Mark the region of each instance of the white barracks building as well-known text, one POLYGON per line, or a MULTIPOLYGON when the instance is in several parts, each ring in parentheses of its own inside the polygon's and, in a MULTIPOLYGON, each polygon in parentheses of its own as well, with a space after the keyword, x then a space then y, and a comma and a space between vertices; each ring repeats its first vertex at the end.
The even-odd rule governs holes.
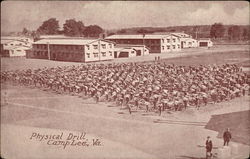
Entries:
POLYGON ((174 35, 166 35, 168 34, 162 35, 149 34, 145 35, 138 34, 136 35, 112 35, 108 37, 104 38, 106 39, 114 42, 117 44, 139 45, 144 45, 149 49, 149 53, 165 53, 179 51, 181 50, 181 45, 180 38, 174 35))
POLYGON ((27 58, 31 58, 46 59, 59 61, 90 62, 95 61, 110 60, 114 59, 114 43, 110 41, 97 39, 74 39, 65 38, 61 39, 43 39, 35 42, 34 41, 32 50, 27 56, 27 58))

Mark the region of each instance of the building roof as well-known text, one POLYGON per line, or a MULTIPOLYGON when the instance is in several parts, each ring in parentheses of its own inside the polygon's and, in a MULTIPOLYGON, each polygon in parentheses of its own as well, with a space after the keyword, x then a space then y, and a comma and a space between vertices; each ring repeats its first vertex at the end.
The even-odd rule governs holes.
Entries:
MULTIPOLYGON (((43 39, 35 42, 32 44, 48 44, 63 45, 84 45, 92 43, 99 40, 100 39, 70 39, 66 38, 68 39, 43 39)), ((111 41, 103 40, 101 41, 105 41, 109 42, 111 41)))
POLYGON ((105 38, 106 39, 144 39, 142 38, 147 39, 161 39, 167 37, 171 36, 170 35, 166 35, 165 33, 165 35, 151 34, 146 34, 143 38, 143 35, 142 34, 128 35, 123 34, 125 35, 121 35, 115 34, 117 35, 112 35, 105 38))
POLYGON ((68 36, 62 35, 40 35, 39 39, 40 38, 42 39, 53 38, 70 38, 68 36))
POLYGON ((189 40, 194 41, 198 41, 196 39, 190 38, 181 38, 181 41, 191 41, 189 40))
POLYGON ((2 39, 1 37, 1 44, 4 44, 12 42, 12 41, 16 41, 25 43, 29 43, 29 42, 17 39, 2 39))
POLYGON ((198 41, 211 41, 212 42, 210 38, 202 38, 198 39, 198 41))
POLYGON ((1 37, 1 44, 5 44, 13 41, 15 40, 7 39, 2 39, 1 37))
POLYGON ((9 47, 5 47, 4 50, 11 50, 21 48, 27 50, 32 48, 25 46, 7 46, 9 47))
POLYGON ((147 46, 143 45, 138 45, 134 44, 136 45, 130 44, 117 44, 114 46, 118 48, 119 47, 124 47, 122 48, 129 47, 143 47, 147 49, 149 49, 147 46))
POLYGON ((184 36, 192 36, 185 33, 181 33, 175 32, 177 33, 171 33, 171 34, 179 37, 184 36))

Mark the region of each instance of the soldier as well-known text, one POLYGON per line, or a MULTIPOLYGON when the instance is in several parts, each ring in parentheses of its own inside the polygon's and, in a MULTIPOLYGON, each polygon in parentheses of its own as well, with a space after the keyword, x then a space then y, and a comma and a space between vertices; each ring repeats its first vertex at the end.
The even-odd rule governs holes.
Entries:
POLYGON ((206 150, 206 159, 211 159, 212 155, 212 151, 211 153, 213 147, 212 140, 211 142, 210 136, 208 136, 205 144, 206 150))
POLYGON ((229 143, 232 137, 231 133, 229 128, 228 127, 224 133, 223 132, 224 146, 228 146, 229 143))

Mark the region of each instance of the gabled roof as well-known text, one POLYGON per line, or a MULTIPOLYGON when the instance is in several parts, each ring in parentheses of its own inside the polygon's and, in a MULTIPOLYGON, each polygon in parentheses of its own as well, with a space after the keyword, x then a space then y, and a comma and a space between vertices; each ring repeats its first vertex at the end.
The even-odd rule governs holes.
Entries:
POLYGON ((171 36, 169 35, 165 35, 167 34, 163 35, 151 34, 146 34, 144 37, 142 34, 128 35, 121 35, 115 34, 117 35, 112 35, 105 38, 106 39, 161 39, 167 37, 171 36))
POLYGON ((26 43, 29 43, 27 42, 22 40, 14 39, 1 39, 1 44, 4 44, 9 43, 15 41, 26 43))
POLYGON ((1 44, 5 44, 11 42, 16 40, 5 39, 1 39, 1 44))
MULTIPOLYGON (((65 39, 43 39, 35 42, 32 44, 48 44, 63 45, 85 45, 90 44, 99 40, 101 39, 71 39, 67 38, 65 39)), ((103 41, 109 42, 111 43, 115 43, 107 40, 100 40, 103 41)))
POLYGON ((196 39, 190 38, 181 38, 181 41, 191 41, 189 40, 194 41, 198 41, 196 39))
POLYGON ((170 33, 173 35, 180 37, 183 35, 186 36, 192 36, 185 33, 170 33))
POLYGON ((122 48, 123 46, 123 48, 128 47, 143 47, 143 46, 147 49, 149 49, 147 46, 143 45, 138 45, 134 44, 136 45, 130 44, 116 44, 115 47, 120 48, 118 47, 122 48))
POLYGON ((32 48, 25 46, 7 46, 9 47, 5 47, 4 50, 11 50, 19 48, 21 48, 27 50, 32 48))

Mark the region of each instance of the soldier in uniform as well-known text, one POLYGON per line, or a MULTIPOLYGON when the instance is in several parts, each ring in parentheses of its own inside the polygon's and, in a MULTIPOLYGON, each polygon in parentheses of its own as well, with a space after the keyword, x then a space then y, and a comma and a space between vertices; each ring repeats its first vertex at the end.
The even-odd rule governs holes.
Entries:
POLYGON ((206 150, 206 159, 211 159, 212 155, 212 151, 211 153, 213 147, 212 140, 211 142, 210 136, 208 136, 205 144, 206 150))
POLYGON ((229 128, 228 127, 224 133, 223 132, 224 146, 228 146, 229 143, 232 137, 231 133, 229 128))

